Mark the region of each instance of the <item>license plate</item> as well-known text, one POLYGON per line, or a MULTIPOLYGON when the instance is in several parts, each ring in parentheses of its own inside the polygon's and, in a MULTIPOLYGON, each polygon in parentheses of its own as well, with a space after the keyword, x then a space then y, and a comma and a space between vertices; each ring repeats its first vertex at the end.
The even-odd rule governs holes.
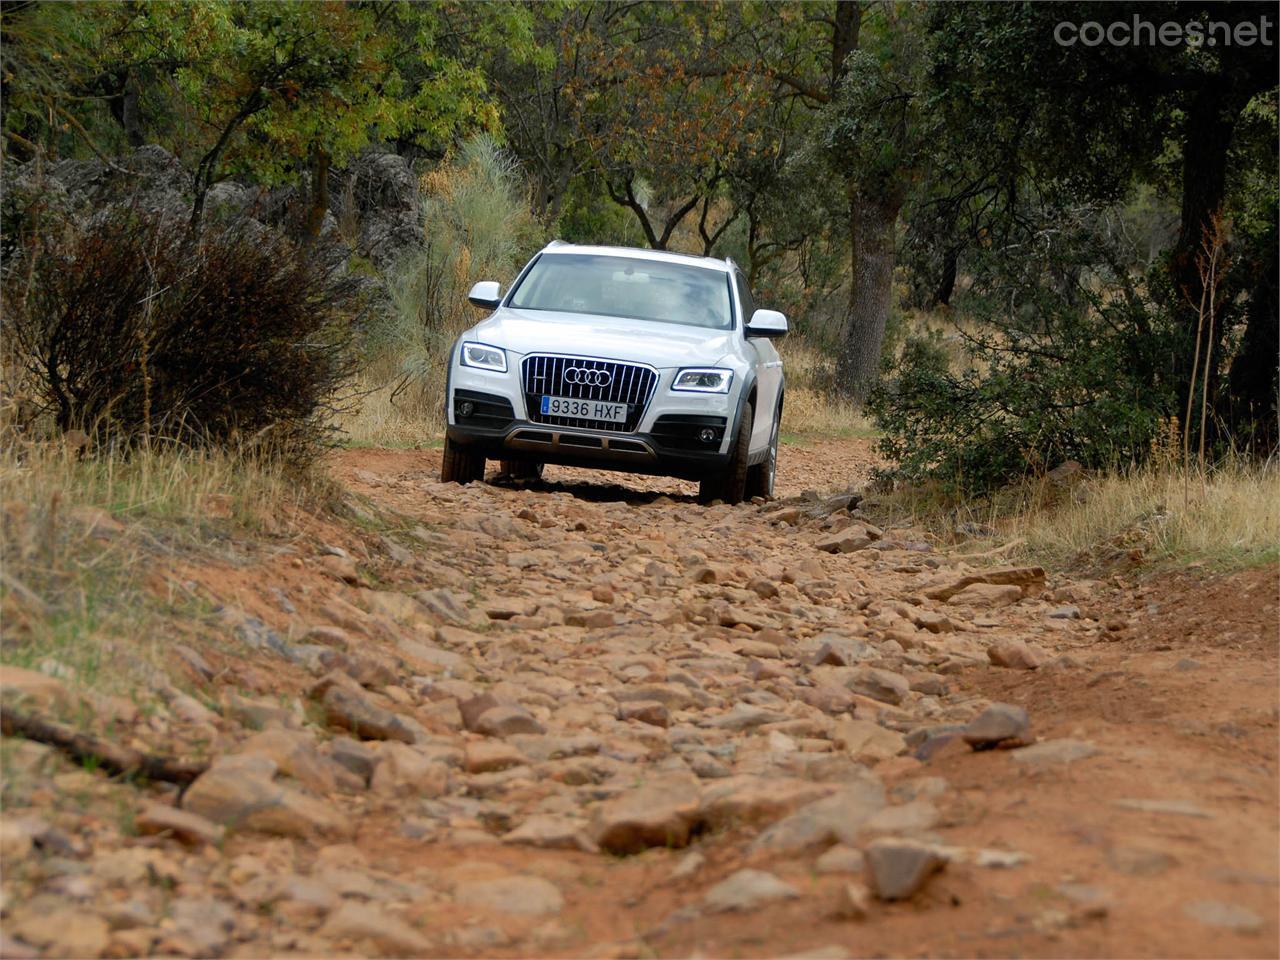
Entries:
POLYGON ((541 415, 620 423, 626 421, 627 405, 622 403, 610 403, 591 400, 565 398, 543 395, 541 399, 541 415))

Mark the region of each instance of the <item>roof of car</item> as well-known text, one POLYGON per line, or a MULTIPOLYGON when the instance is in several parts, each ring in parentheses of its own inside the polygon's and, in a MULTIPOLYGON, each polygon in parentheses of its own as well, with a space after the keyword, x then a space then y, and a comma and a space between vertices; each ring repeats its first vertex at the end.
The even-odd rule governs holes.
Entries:
POLYGON ((669 251, 618 246, 588 245, 578 245, 556 240, 551 242, 542 252, 552 254, 563 254, 567 253, 624 257, 637 259, 684 263, 727 272, 732 269, 732 261, 669 251))

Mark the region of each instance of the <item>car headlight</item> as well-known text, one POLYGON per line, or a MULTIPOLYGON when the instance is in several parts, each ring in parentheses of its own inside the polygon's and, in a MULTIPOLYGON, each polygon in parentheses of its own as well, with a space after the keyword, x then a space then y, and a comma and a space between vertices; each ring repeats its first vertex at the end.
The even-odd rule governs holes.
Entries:
POLYGON ((718 368, 687 368, 679 370, 671 387, 672 391, 711 393, 727 393, 732 379, 732 371, 718 368))
POLYGON ((501 349, 481 343, 471 342, 462 343, 460 358, 462 365, 499 372, 507 372, 507 365, 505 352, 501 349))

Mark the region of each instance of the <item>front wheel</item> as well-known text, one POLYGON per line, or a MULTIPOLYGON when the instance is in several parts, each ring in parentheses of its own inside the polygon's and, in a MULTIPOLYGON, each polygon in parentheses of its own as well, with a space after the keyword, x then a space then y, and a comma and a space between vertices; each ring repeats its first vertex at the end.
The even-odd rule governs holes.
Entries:
POLYGON ((780 414, 774 418, 768 451, 765 459, 760 463, 749 467, 747 471, 745 494, 747 498, 757 497, 772 498, 774 494, 780 429, 780 414))
POLYGON ((747 402, 743 407, 736 437, 730 451, 730 459, 722 473, 704 478, 700 481, 699 498, 704 504, 719 500, 731 505, 740 503, 745 498, 748 467, 747 463, 753 422, 753 407, 747 402))
POLYGON ((484 456, 454 441, 446 436, 444 444, 440 481, 464 484, 483 479, 486 460, 484 456))

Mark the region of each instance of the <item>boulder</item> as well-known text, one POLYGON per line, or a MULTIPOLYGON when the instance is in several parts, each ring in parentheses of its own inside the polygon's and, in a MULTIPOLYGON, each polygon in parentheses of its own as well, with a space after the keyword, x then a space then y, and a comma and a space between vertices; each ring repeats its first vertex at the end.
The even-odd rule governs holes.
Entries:
POLYGON ((676 773, 658 776, 631 790, 599 804, 594 810, 588 833, 604 851, 617 854, 636 853, 650 847, 682 847, 688 844, 690 833, 699 815, 700 788, 697 779, 687 774, 676 773))
POLYGON ((910 839, 894 837, 873 841, 865 850, 868 872, 873 890, 878 898, 889 901, 907 899, 921 890, 933 875, 944 868, 948 861, 944 853, 931 845, 910 839))

